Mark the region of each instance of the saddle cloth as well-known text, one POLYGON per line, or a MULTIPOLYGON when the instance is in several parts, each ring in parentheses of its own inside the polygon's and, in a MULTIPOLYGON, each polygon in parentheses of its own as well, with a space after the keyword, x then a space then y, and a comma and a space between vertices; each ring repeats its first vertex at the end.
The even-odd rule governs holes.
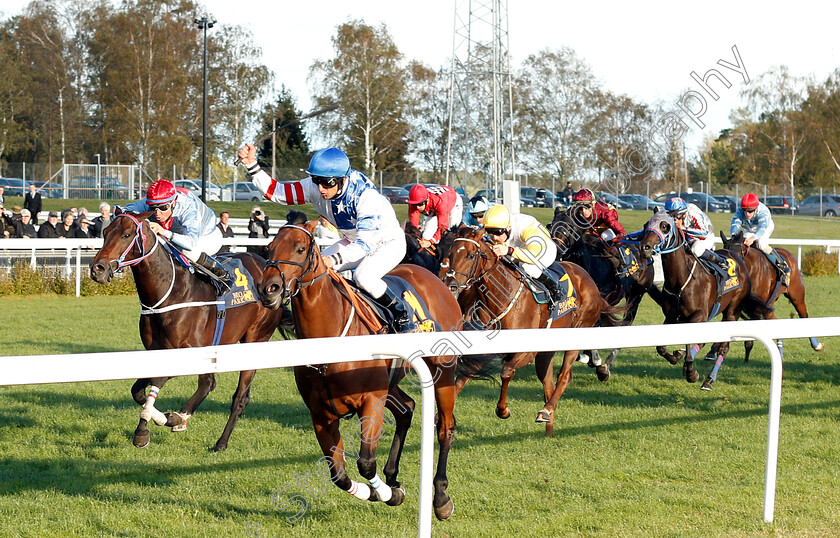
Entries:
MULTIPOLYGON (((399 277, 391 275, 385 275, 383 279, 390 290, 404 302, 407 311, 412 313, 412 321, 418 326, 418 332, 440 332, 441 328, 438 322, 433 319, 425 302, 409 282, 399 277)), ((348 279, 347 282, 356 293, 375 314, 385 327, 392 327, 394 322, 393 316, 388 309, 381 306, 366 292, 356 285, 353 281, 348 279)))

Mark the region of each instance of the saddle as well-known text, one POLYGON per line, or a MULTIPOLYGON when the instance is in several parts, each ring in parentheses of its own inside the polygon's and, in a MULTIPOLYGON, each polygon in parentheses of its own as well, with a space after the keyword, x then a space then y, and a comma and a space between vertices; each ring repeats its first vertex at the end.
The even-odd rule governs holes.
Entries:
POLYGON ((557 291, 555 295, 542 283, 528 275, 516 262, 506 257, 502 257, 506 264, 518 273, 538 304, 550 304, 550 309, 548 325, 567 314, 578 309, 577 294, 566 271, 559 262, 555 262, 544 271, 551 273, 549 277, 557 283, 557 291))
MULTIPOLYGON (((360 319, 368 328, 371 332, 379 334, 391 332, 395 321, 390 311, 376 302, 372 296, 349 279, 345 279, 334 271, 330 270, 330 276, 339 290, 351 303, 360 319)), ((412 285, 407 281, 399 277, 391 275, 385 275, 383 279, 390 290, 404 302, 407 311, 412 313, 419 332, 434 332, 442 330, 440 326, 431 316, 428 307, 412 285)))

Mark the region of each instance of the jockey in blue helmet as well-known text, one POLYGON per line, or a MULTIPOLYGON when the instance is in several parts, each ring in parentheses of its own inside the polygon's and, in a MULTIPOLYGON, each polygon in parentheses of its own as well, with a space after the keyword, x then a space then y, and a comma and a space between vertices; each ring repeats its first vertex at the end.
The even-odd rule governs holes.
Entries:
POLYGON ((713 226, 708 216, 695 204, 687 203, 682 197, 673 197, 666 200, 665 209, 674 219, 676 226, 684 232, 688 243, 694 255, 699 258, 719 265, 724 271, 728 271, 728 260, 715 252, 715 240, 713 226))
POLYGON ((353 270, 353 280, 381 305, 390 311, 395 321, 395 329, 399 332, 407 332, 417 329, 402 299, 389 288, 382 277, 397 266, 405 256, 406 250, 405 236, 391 204, 364 174, 351 168, 350 161, 346 154, 338 148, 326 148, 314 153, 305 172, 310 176, 299 181, 280 183, 263 171, 257 162, 255 145, 247 144, 236 154, 250 174, 253 182, 268 200, 287 205, 312 203, 318 213, 340 231, 344 238, 324 250, 322 256, 327 267, 338 271, 353 270))

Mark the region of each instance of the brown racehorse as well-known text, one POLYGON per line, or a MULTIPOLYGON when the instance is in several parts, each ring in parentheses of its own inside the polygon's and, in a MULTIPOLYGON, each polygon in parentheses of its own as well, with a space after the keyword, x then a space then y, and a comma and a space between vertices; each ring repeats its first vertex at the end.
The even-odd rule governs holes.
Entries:
MULTIPOLYGON (((750 275, 751 285, 751 293, 745 302, 744 313, 751 319, 776 319, 773 305, 780 295, 784 295, 790 301, 800 318, 809 318, 805 297, 805 289, 801 273, 793 256, 787 249, 777 248, 776 252, 783 257, 791 270, 789 286, 785 286, 780 282, 776 268, 760 250, 744 244, 742 231, 727 239, 722 231, 720 234, 724 248, 743 257, 750 275)), ((750 354, 754 344, 753 340, 746 340, 745 345, 745 362, 749 360, 750 354)), ((824 346, 814 337, 810 337, 810 343, 815 351, 821 351, 824 346)))
MULTIPOLYGON (((708 321, 720 313, 725 321, 734 321, 740 317, 745 299, 750 295, 750 283, 749 274, 743 261, 739 256, 729 257, 728 279, 737 278, 740 286, 724 293, 718 298, 718 285, 716 277, 701 267, 699 261, 688 252, 685 235, 675 224, 674 219, 665 211, 657 211, 647 224, 639 247, 644 259, 649 259, 660 252, 665 280, 659 302, 665 316, 664 324, 681 323, 695 323, 708 321)), ((694 366, 694 360, 703 344, 686 345, 685 351, 679 350, 672 355, 664 346, 657 346, 657 352, 672 364, 676 364, 684 353, 683 374, 688 382, 697 382, 699 375, 694 366)), ((722 342, 719 348, 717 362, 701 388, 709 391, 729 348, 729 342, 722 342)))
MULTIPOLYGON (((449 267, 443 281, 455 295, 459 297, 466 319, 489 328, 514 329, 547 327, 549 323, 549 305, 537 303, 519 272, 500 259, 492 252, 490 244, 483 240, 483 229, 460 228, 448 256, 449 267), (469 301, 461 302, 464 294, 469 294, 469 301)), ((502 386, 496 408, 498 418, 509 419, 510 411, 507 400, 508 387, 517 370, 535 361, 537 374, 543 385, 545 406, 537 414, 536 421, 546 423, 546 435, 553 435, 554 414, 558 401, 571 381, 572 367, 579 354, 578 349, 564 352, 563 364, 558 374, 556 388, 553 379, 553 352, 521 352, 505 355, 501 372, 502 386)), ((578 265, 568 262, 561 262, 577 295, 577 309, 562 316, 550 324, 551 328, 572 327, 592 327, 600 321, 607 325, 615 325, 619 322, 611 316, 612 309, 601 296, 592 278, 578 265)), ((460 392, 473 375, 468 371, 458 376, 456 390, 460 392)))
MULTIPOLYGON (((335 485, 359 498, 384 501, 393 507, 403 502, 405 493, 397 479, 402 448, 411 420, 415 402, 395 384, 405 373, 405 368, 395 368, 392 359, 336 363, 319 366, 298 366, 293 369, 298 389, 309 410, 321 450, 330 463, 331 478, 335 485), (362 435, 357 463, 359 472, 373 487, 353 481, 347 474, 342 440, 339 429, 339 419, 354 413, 360 417, 370 435, 362 435), (383 418, 381 409, 383 402, 396 419, 396 428, 388 460, 384 468, 385 480, 384 486, 376 472, 375 452, 382 429, 383 418), (392 373, 397 379, 388 380, 392 373)), ((259 289, 263 304, 270 308, 277 308, 291 298, 297 338, 313 338, 371 334, 374 329, 361 320, 355 307, 330 276, 313 237, 316 220, 301 226, 288 225, 281 228, 269 245, 270 257, 264 280, 259 289)), ((454 416, 456 361, 452 356, 424 357, 435 380, 434 388, 438 411, 437 436, 440 448, 434 483, 435 492, 433 502, 436 518, 445 520, 453 513, 454 505, 446 490, 448 483, 446 468, 455 428, 454 416)), ((426 269, 413 265, 399 265, 388 274, 398 276, 409 282, 426 305, 432 318, 446 331, 458 329, 461 315, 457 302, 440 280, 426 269)))
MULTIPOLYGON (((151 231, 147 219, 152 213, 137 214, 121 213, 103 232, 104 245, 90 263, 90 278, 99 283, 106 284, 119 269, 131 267, 141 305, 153 305, 152 312, 141 315, 139 324, 142 343, 146 349, 165 349, 208 346, 213 343, 217 317, 216 295, 213 285, 176 263, 157 235, 151 231)), ((199 375, 198 389, 178 413, 161 413, 153 408, 157 393, 169 378, 138 379, 132 387, 132 397, 144 409, 133 439, 134 446, 145 447, 149 442, 150 433, 147 427, 149 418, 176 431, 186 429, 188 419, 215 386, 214 374, 199 375), (146 388, 151 385, 150 394, 146 396, 146 388)), ((227 310, 219 344, 268 341, 280 322, 281 310, 272 311, 256 301, 227 310)), ((255 370, 241 371, 238 385, 233 397, 229 419, 213 450, 220 451, 225 449, 236 422, 250 400, 250 386, 255 374, 255 370)), ((257 282, 261 279, 265 262, 261 257, 250 254, 236 254, 257 282)))

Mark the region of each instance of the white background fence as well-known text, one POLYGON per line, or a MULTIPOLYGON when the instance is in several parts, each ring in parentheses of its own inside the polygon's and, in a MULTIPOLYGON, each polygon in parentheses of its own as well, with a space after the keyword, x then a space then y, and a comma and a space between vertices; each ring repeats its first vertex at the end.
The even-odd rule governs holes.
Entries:
MULTIPOLYGON (((621 347, 642 347, 696 343, 699 328, 688 325, 674 325, 663 331, 659 325, 625 327, 568 329, 538 329, 386 335, 254 343, 188 349, 15 357, 0 357, 0 385, 10 385, 128 379, 213 373, 305 365, 308 357, 317 357, 324 362, 373 359, 388 356, 406 358, 418 373, 418 378, 408 380, 422 387, 420 494, 418 536, 431 536, 432 475, 434 436, 433 427, 434 411, 431 375, 419 357, 433 355, 492 354, 526 350, 545 351, 589 348, 595 340, 604 348, 621 347), (341 347, 341 358, 321 359, 335 355, 333 350, 341 347)), ((763 515, 764 522, 773 522, 774 512, 782 371, 782 359, 773 339, 815 337, 840 335, 840 317, 799 319, 703 323, 702 336, 707 342, 757 340, 767 348, 771 358, 771 370, 763 515)))

